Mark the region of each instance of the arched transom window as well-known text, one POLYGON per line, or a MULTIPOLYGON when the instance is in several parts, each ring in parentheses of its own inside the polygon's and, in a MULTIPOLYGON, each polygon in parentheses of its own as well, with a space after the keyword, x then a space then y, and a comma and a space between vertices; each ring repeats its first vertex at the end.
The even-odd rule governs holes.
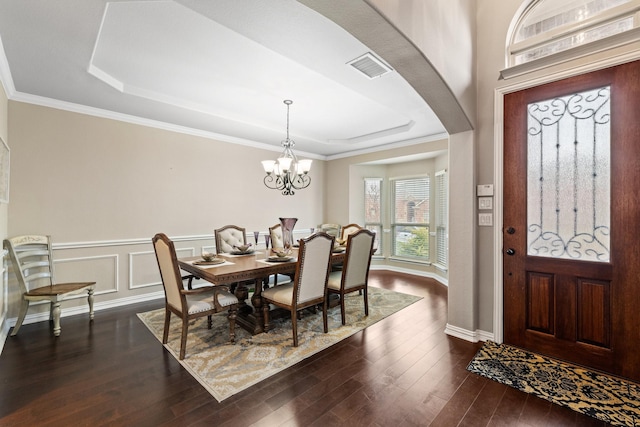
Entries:
POLYGON ((617 46, 640 39, 639 23, 640 0, 534 0, 526 8, 512 27, 507 52, 507 67, 516 67, 532 62, 553 63, 617 46))

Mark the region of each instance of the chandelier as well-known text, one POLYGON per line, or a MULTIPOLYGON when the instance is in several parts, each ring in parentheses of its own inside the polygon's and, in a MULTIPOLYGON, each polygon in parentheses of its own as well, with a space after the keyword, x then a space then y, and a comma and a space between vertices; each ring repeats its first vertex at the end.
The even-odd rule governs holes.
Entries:
POLYGON ((298 160, 293 151, 295 143, 289 136, 289 108, 292 103, 292 100, 283 100, 287 107, 287 116, 286 139, 281 142, 284 150, 281 156, 276 160, 263 160, 262 164, 266 174, 263 180, 264 184, 269 188, 281 191, 283 195, 295 195, 294 190, 298 190, 303 189, 309 186, 311 179, 308 174, 313 160, 307 159, 298 160))

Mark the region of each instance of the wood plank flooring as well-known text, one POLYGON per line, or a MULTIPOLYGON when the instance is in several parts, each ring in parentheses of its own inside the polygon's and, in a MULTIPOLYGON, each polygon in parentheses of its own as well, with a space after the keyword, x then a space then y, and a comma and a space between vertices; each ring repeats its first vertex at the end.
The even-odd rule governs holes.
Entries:
POLYGON ((98 312, 91 326, 86 315, 62 318, 62 336, 54 339, 46 322, 23 326, 17 337, 9 337, 0 356, 0 426, 341 426, 600 426, 604 423, 467 372, 465 368, 480 346, 444 335, 447 312, 447 289, 433 280, 395 273, 373 271, 369 285, 422 296, 422 300, 324 351, 220 403, 215 400, 163 347, 138 319, 136 313, 162 307, 162 300, 98 312))

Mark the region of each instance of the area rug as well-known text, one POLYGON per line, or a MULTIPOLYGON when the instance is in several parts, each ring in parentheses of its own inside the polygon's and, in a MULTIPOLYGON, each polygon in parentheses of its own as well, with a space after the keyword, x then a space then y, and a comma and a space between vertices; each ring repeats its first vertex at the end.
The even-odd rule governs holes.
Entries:
POLYGON ((568 407, 579 412, 616 426, 640 426, 640 385, 562 362, 511 346, 487 341, 467 367, 469 371, 557 404, 568 407))
MULTIPOLYGON (((369 286, 369 316, 364 317, 363 297, 354 292, 345 298, 346 312, 346 326, 341 325, 340 306, 328 309, 328 334, 323 334, 322 313, 306 313, 298 323, 299 347, 292 347, 292 332, 290 319, 279 319, 272 322, 274 330, 253 336, 240 327, 236 327, 236 345, 228 343, 229 325, 225 314, 215 315, 211 331, 206 326, 206 317, 190 322, 185 358, 180 362, 219 402, 263 380, 391 315, 421 299, 415 296, 369 286)), ((164 321, 164 309, 137 314, 154 335, 161 341, 164 321)), ((176 359, 179 353, 181 321, 173 314, 168 342, 165 346, 176 359)))

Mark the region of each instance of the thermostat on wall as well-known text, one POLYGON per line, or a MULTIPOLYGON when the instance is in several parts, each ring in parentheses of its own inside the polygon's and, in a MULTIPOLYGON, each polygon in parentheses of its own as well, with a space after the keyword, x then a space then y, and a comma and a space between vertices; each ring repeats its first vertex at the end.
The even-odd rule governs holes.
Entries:
POLYGON ((491 184, 486 184, 482 185, 477 185, 477 196, 493 196, 493 185, 491 184))

